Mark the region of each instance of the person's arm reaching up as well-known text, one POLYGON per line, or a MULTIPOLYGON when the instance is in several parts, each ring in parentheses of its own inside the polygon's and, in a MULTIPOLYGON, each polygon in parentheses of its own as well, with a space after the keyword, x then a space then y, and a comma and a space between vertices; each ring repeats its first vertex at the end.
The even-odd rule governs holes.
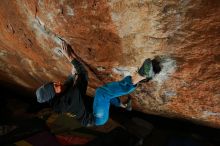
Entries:
POLYGON ((61 47, 63 55, 67 58, 70 63, 71 61, 71 65, 72 64, 74 68, 72 72, 73 76, 75 74, 84 74, 86 72, 84 67, 83 66, 76 58, 71 47, 64 41, 62 41, 61 47))
POLYGON ((83 96, 86 92, 88 81, 88 74, 85 68, 81 62, 76 59, 76 57, 73 52, 72 48, 64 41, 63 40, 61 46, 62 52, 64 55, 69 61, 73 65, 72 74, 72 75, 76 77, 76 81, 77 79, 78 81, 77 83, 80 88, 80 90, 83 96))

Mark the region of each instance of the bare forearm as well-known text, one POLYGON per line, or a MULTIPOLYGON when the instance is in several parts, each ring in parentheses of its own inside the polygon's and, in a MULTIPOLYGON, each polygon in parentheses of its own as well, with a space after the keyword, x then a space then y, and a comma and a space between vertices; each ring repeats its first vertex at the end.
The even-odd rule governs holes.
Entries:
POLYGON ((73 53, 72 48, 69 46, 68 45, 65 41, 62 41, 61 47, 63 55, 67 58, 70 63, 74 58, 75 60, 75 57, 73 53))
POLYGON ((62 41, 61 47, 63 55, 67 58, 70 63, 71 61, 71 63, 73 66, 75 72, 73 73, 72 71, 72 74, 76 74, 74 73, 80 74, 85 72, 85 70, 83 66, 76 58, 71 47, 69 46, 68 45, 65 41, 62 41))

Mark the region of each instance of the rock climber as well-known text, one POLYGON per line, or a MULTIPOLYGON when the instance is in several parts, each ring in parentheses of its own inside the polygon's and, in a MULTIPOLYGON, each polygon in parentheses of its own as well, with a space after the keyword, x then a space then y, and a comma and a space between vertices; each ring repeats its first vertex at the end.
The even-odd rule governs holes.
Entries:
MULTIPOLYGON (((40 103, 49 102, 53 110, 54 111, 60 113, 68 113, 72 117, 74 117, 80 121, 81 125, 88 127, 91 126, 95 126, 104 125, 108 121, 109 117, 109 111, 110 105, 125 108, 131 111, 131 98, 128 98, 126 105, 122 103, 119 97, 124 95, 128 95, 136 89, 139 82, 145 79, 149 80, 153 78, 160 70, 156 64, 150 59, 146 59, 139 70, 135 74, 131 76, 127 76, 120 81, 108 83, 96 89, 92 108, 89 108, 88 104, 86 104, 86 93, 88 82, 88 75, 86 70, 81 62, 76 58, 72 49, 65 41, 62 41, 61 47, 61 51, 71 64, 73 69, 71 75, 69 75, 64 83, 58 82, 50 82, 43 85, 36 90, 37 101, 40 103)), ((158 64, 158 62, 155 63, 158 64)))

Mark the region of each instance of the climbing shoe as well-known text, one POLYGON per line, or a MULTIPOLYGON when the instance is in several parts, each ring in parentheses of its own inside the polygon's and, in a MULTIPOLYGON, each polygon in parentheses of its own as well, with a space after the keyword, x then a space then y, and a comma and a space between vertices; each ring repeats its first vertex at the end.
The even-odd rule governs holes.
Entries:
POLYGON ((138 71, 139 75, 140 75, 149 79, 151 79, 154 75, 154 73, 151 59, 145 59, 145 60, 141 67, 138 71))

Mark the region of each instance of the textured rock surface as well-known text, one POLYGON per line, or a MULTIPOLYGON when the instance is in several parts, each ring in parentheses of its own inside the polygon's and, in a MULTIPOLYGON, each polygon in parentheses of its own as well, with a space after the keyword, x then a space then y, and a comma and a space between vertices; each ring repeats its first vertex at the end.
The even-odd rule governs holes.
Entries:
POLYGON ((119 80, 123 76, 135 72, 145 58, 152 58, 157 55, 161 56, 163 68, 160 74, 152 81, 148 83, 141 83, 137 89, 132 95, 134 99, 134 105, 135 109, 144 112, 170 117, 184 118, 201 124, 205 124, 214 127, 220 127, 220 16, 220 0, 142 0, 144 1, 134 0, 125 1, 119 0, 102 0, 98 1, 94 0, 89 1, 83 0, 62 0, 58 1, 50 0, 17 0, 13 1, 1 0, 0 5, 0 81, 15 83, 31 90, 36 88, 43 83, 54 80, 64 80, 72 68, 63 57, 56 53, 60 43, 58 37, 61 37, 74 47, 75 53, 78 57, 86 66, 89 71, 90 80, 88 94, 93 95, 95 88, 109 81, 119 80))

